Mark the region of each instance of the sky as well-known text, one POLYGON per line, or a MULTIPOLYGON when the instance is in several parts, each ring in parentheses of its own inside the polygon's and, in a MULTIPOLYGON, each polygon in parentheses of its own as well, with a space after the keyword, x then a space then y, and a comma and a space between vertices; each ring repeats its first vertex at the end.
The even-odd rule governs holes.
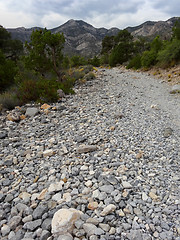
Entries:
POLYGON ((103 27, 107 28, 116 27, 123 29, 129 26, 136 26, 148 20, 152 21, 167 20, 172 17, 180 17, 180 4, 179 0, 104 0, 0 0, 0 25, 6 28, 24 27, 29 28, 37 26, 40 27, 45 27, 49 29, 57 27, 63 24, 70 19, 78 20, 82 20, 98 28, 103 27))

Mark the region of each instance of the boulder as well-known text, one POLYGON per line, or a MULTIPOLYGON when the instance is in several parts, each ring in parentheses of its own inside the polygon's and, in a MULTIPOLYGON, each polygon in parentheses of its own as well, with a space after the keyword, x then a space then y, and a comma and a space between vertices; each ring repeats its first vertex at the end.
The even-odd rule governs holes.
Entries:
POLYGON ((54 234, 54 236, 66 235, 68 233, 72 233, 72 232, 74 228, 74 224, 80 217, 82 213, 82 212, 72 208, 68 209, 61 209, 56 212, 53 217, 51 225, 52 227, 52 234, 54 234))
POLYGON ((25 116, 32 117, 33 117, 39 113, 39 112, 38 108, 32 107, 30 108, 29 106, 26 111, 25 116))

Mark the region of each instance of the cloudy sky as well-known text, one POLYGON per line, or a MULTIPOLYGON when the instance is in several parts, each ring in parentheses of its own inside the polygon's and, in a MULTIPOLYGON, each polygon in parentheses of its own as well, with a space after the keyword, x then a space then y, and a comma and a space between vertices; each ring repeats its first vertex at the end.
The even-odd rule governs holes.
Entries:
POLYGON ((63 24, 70 19, 83 20, 96 27, 104 27, 108 28, 115 27, 122 29, 129 26, 136 26, 148 20, 154 21, 161 20, 166 20, 174 16, 180 16, 180 5, 179 0, 169 0, 171 1, 163 0, 0 0, 0 25, 7 28, 22 27, 32 27, 37 26, 42 27, 53 28, 63 24))

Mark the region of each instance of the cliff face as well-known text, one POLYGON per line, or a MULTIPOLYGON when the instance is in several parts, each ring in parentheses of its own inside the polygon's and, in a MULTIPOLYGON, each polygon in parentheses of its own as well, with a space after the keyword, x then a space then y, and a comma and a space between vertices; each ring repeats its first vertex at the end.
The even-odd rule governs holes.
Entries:
MULTIPOLYGON (((105 28, 96 28, 89 24, 81 20, 69 20, 69 21, 60 26, 56 28, 48 29, 53 33, 63 32, 65 37, 66 41, 64 49, 64 52, 69 55, 81 55, 89 57, 94 56, 100 53, 102 40, 106 36, 116 35, 121 29, 116 28, 107 29, 105 28)), ((162 36, 162 38, 166 39, 170 37, 172 32, 172 28, 174 24, 179 18, 175 17, 165 21, 161 21, 155 22, 149 21, 135 27, 131 27, 125 28, 130 32, 131 32, 133 36, 137 37, 139 36, 143 36, 152 38, 158 35, 162 36)), ((36 28, 25 29, 27 28, 6 29, 11 33, 12 37, 20 40, 23 42, 30 41, 30 37, 33 30, 39 29, 41 28, 35 27, 36 28)))

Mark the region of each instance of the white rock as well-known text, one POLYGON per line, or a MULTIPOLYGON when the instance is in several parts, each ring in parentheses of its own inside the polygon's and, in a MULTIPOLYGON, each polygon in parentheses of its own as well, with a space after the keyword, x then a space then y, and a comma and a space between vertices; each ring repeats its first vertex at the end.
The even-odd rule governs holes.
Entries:
POLYGON ((84 184, 88 187, 92 187, 92 181, 89 180, 84 184))
POLYGON ((66 233, 72 233, 74 227, 74 223, 79 219, 82 213, 82 212, 75 209, 69 208, 71 209, 61 209, 56 212, 53 217, 52 222, 52 232, 55 236, 64 235, 62 234, 66 235, 66 233))
POLYGON ((121 183, 123 187, 123 188, 127 189, 132 188, 132 186, 129 182, 125 181, 121 181, 123 182, 121 183))
POLYGON ((49 188, 48 189, 49 192, 59 191, 62 190, 62 183, 61 182, 58 182, 50 184, 49 188))
POLYGON ((52 200, 59 202, 61 199, 62 201, 61 197, 62 197, 61 193, 55 193, 57 194, 53 195, 52 200))
POLYGON ((148 195, 147 197, 146 193, 143 192, 142 195, 142 199, 143 201, 147 201, 148 199, 148 195))
POLYGON ((52 149, 48 149, 44 151, 43 154, 44 157, 50 156, 54 155, 54 151, 52 149))
POLYGON ((2 236, 6 236, 10 231, 10 227, 8 225, 4 224, 1 229, 2 236))
POLYGON ((105 216, 112 212, 116 209, 116 206, 113 204, 108 204, 110 205, 106 206, 100 214, 101 216, 105 216))
POLYGON ((76 149, 77 153, 86 153, 90 152, 95 151, 97 150, 97 146, 93 145, 80 145, 82 146, 78 146, 80 147, 76 149))
POLYGON ((69 193, 64 193, 63 196, 63 200, 66 202, 70 202, 71 200, 71 194, 69 193))
POLYGON ((93 190, 92 198, 98 198, 100 194, 100 192, 97 188, 94 192, 93 190))

